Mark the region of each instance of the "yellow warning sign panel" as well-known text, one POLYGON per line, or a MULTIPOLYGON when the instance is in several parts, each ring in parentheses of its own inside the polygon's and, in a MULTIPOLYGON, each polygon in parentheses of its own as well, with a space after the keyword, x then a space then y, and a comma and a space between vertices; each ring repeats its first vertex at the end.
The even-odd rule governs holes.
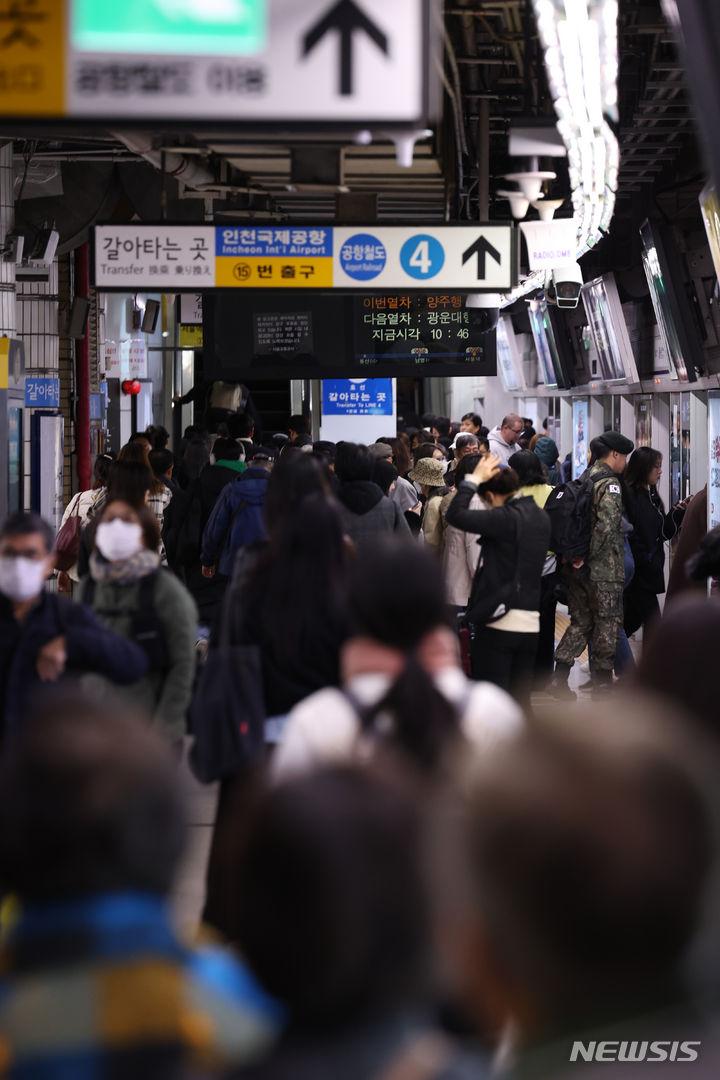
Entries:
POLYGON ((4 389, 7 390, 9 386, 9 358, 10 338, 0 338, 0 390, 4 389))
POLYGON ((64 111, 65 0, 0 0, 0 116, 61 116, 64 111))
POLYGON ((222 256, 215 259, 216 274, 215 283, 216 287, 279 288, 304 288, 333 287, 333 259, 329 257, 294 257, 290 256, 234 257, 222 256))

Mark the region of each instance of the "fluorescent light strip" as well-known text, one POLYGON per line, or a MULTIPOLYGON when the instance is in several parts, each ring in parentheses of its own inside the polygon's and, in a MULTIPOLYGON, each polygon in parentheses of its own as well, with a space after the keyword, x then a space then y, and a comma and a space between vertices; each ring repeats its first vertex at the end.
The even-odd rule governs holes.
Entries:
MULTIPOLYGON (((557 127, 567 149, 572 202, 577 229, 577 259, 597 243, 609 226, 613 215, 619 168, 619 145, 604 116, 617 120, 617 30, 618 0, 533 0, 539 37, 543 49, 550 88, 558 120, 557 127)), ((535 272, 504 298, 506 304, 536 289, 544 287, 545 272, 535 272)))

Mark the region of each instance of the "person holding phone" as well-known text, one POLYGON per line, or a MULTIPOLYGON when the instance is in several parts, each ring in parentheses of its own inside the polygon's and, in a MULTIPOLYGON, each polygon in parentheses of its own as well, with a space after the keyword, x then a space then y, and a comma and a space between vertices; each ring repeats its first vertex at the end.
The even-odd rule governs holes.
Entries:
POLYGON ((679 501, 667 514, 657 488, 662 472, 662 454, 653 448, 640 446, 630 455, 625 474, 625 499, 627 516, 633 527, 629 540, 635 563, 635 574, 624 594, 624 628, 628 637, 660 614, 658 595, 665 592, 665 544, 677 534, 683 519, 688 500, 679 501))

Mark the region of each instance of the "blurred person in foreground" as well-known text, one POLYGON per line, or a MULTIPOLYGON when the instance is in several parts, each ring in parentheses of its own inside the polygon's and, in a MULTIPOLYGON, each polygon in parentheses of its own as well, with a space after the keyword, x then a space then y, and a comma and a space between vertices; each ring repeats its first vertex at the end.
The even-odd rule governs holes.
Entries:
MULTIPOLYGON (((224 609, 211 641, 211 653, 220 646, 223 631, 232 645, 253 646, 259 655, 262 687, 257 687, 265 707, 264 736, 268 755, 283 735, 288 715, 296 704, 320 688, 339 684, 340 649, 347 635, 345 600, 348 551, 337 506, 330 496, 322 463, 298 448, 291 448, 282 455, 271 477, 264 509, 269 540, 243 552, 237 561, 234 580, 227 592, 224 609)), ((235 792, 248 786, 248 771, 228 768, 221 780, 207 874, 207 895, 203 913, 203 922, 224 933, 228 900, 222 866, 218 866, 217 849, 235 792)))
POLYGON ((252 812, 238 815, 234 832, 240 846, 226 878, 227 887, 235 891, 233 939, 266 990, 286 1006, 288 1019, 286 1031, 265 1061, 237 1072, 237 1080, 377 1080, 385 1077, 412 1080, 481 1080, 489 1074, 480 1062, 461 1062, 453 1046, 435 1031, 429 1018, 433 995, 429 908, 422 863, 423 824, 415 795, 398 778, 337 766, 293 779, 264 794, 252 812))
MULTIPOLYGON (((501 1047, 499 1075, 545 1080, 579 1073, 603 1076, 616 1076, 617 1057, 593 1057, 593 1046, 622 1047, 641 1061, 653 1040, 661 1040, 669 1055, 673 1041, 698 1040, 704 1027, 682 970, 690 944, 701 928, 714 858, 714 831, 704 775, 698 768, 694 751, 656 701, 618 698, 610 715, 596 704, 539 721, 483 761, 460 832, 460 873, 451 872, 453 818, 442 838, 443 861, 435 867, 435 878, 442 883, 444 942, 464 1000, 480 1031, 493 1032, 501 1047)), ((678 1067, 677 1076, 697 1075, 678 1067)))
POLYGON ((10 1078, 132 1077, 136 1080, 171 1080, 214 1073, 216 1069, 258 1057, 274 1039, 280 1010, 260 989, 246 969, 218 950, 192 951, 181 945, 170 925, 166 901, 185 842, 185 821, 176 767, 162 743, 135 718, 104 700, 100 706, 87 697, 54 695, 36 712, 0 762, 0 885, 18 897, 22 912, 3 950, 0 983, 0 1075, 10 1078))
POLYGON ((148 669, 147 655, 139 646, 106 629, 89 608, 45 590, 45 584, 54 567, 54 534, 50 526, 36 513, 18 513, 8 518, 0 528, 0 743, 8 740, 23 727, 28 703, 43 683, 56 682, 67 676, 94 672, 120 685, 131 684, 144 677, 148 669))
POLYGON ((670 566, 665 602, 666 611, 671 601, 686 592, 701 594, 706 590, 706 581, 689 579, 687 566, 688 562, 698 551, 707 529, 707 484, 698 493, 690 497, 677 540, 670 566))
POLYGON ((522 711, 509 696, 490 682, 470 682, 461 671, 458 638, 449 626, 445 590, 441 568, 433 553, 391 537, 360 551, 347 571, 348 604, 351 633, 339 652, 341 688, 329 685, 294 705, 271 765, 276 777, 306 771, 323 763, 367 759, 388 749, 428 777, 445 775, 457 754, 467 757, 484 754, 495 741, 512 736, 523 724, 522 711))
POLYGON ((706 732, 720 744, 720 711, 718 707, 717 673, 718 643, 720 639, 720 598, 697 597, 691 593, 677 599, 665 612, 662 618, 650 628, 645 636, 642 654, 634 673, 635 685, 668 701, 675 707, 685 709, 706 732))

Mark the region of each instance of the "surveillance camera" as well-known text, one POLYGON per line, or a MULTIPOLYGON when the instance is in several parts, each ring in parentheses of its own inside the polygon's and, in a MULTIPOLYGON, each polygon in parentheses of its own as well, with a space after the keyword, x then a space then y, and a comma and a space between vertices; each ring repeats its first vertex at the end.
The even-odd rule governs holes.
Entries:
POLYGON ((469 322, 471 327, 481 334, 490 332, 496 329, 498 321, 501 298, 498 293, 471 293, 466 297, 465 306, 469 313, 469 322))
POLYGON ((577 308, 583 283, 582 271, 579 264, 574 262, 552 270, 553 289, 556 303, 559 308, 577 308))

